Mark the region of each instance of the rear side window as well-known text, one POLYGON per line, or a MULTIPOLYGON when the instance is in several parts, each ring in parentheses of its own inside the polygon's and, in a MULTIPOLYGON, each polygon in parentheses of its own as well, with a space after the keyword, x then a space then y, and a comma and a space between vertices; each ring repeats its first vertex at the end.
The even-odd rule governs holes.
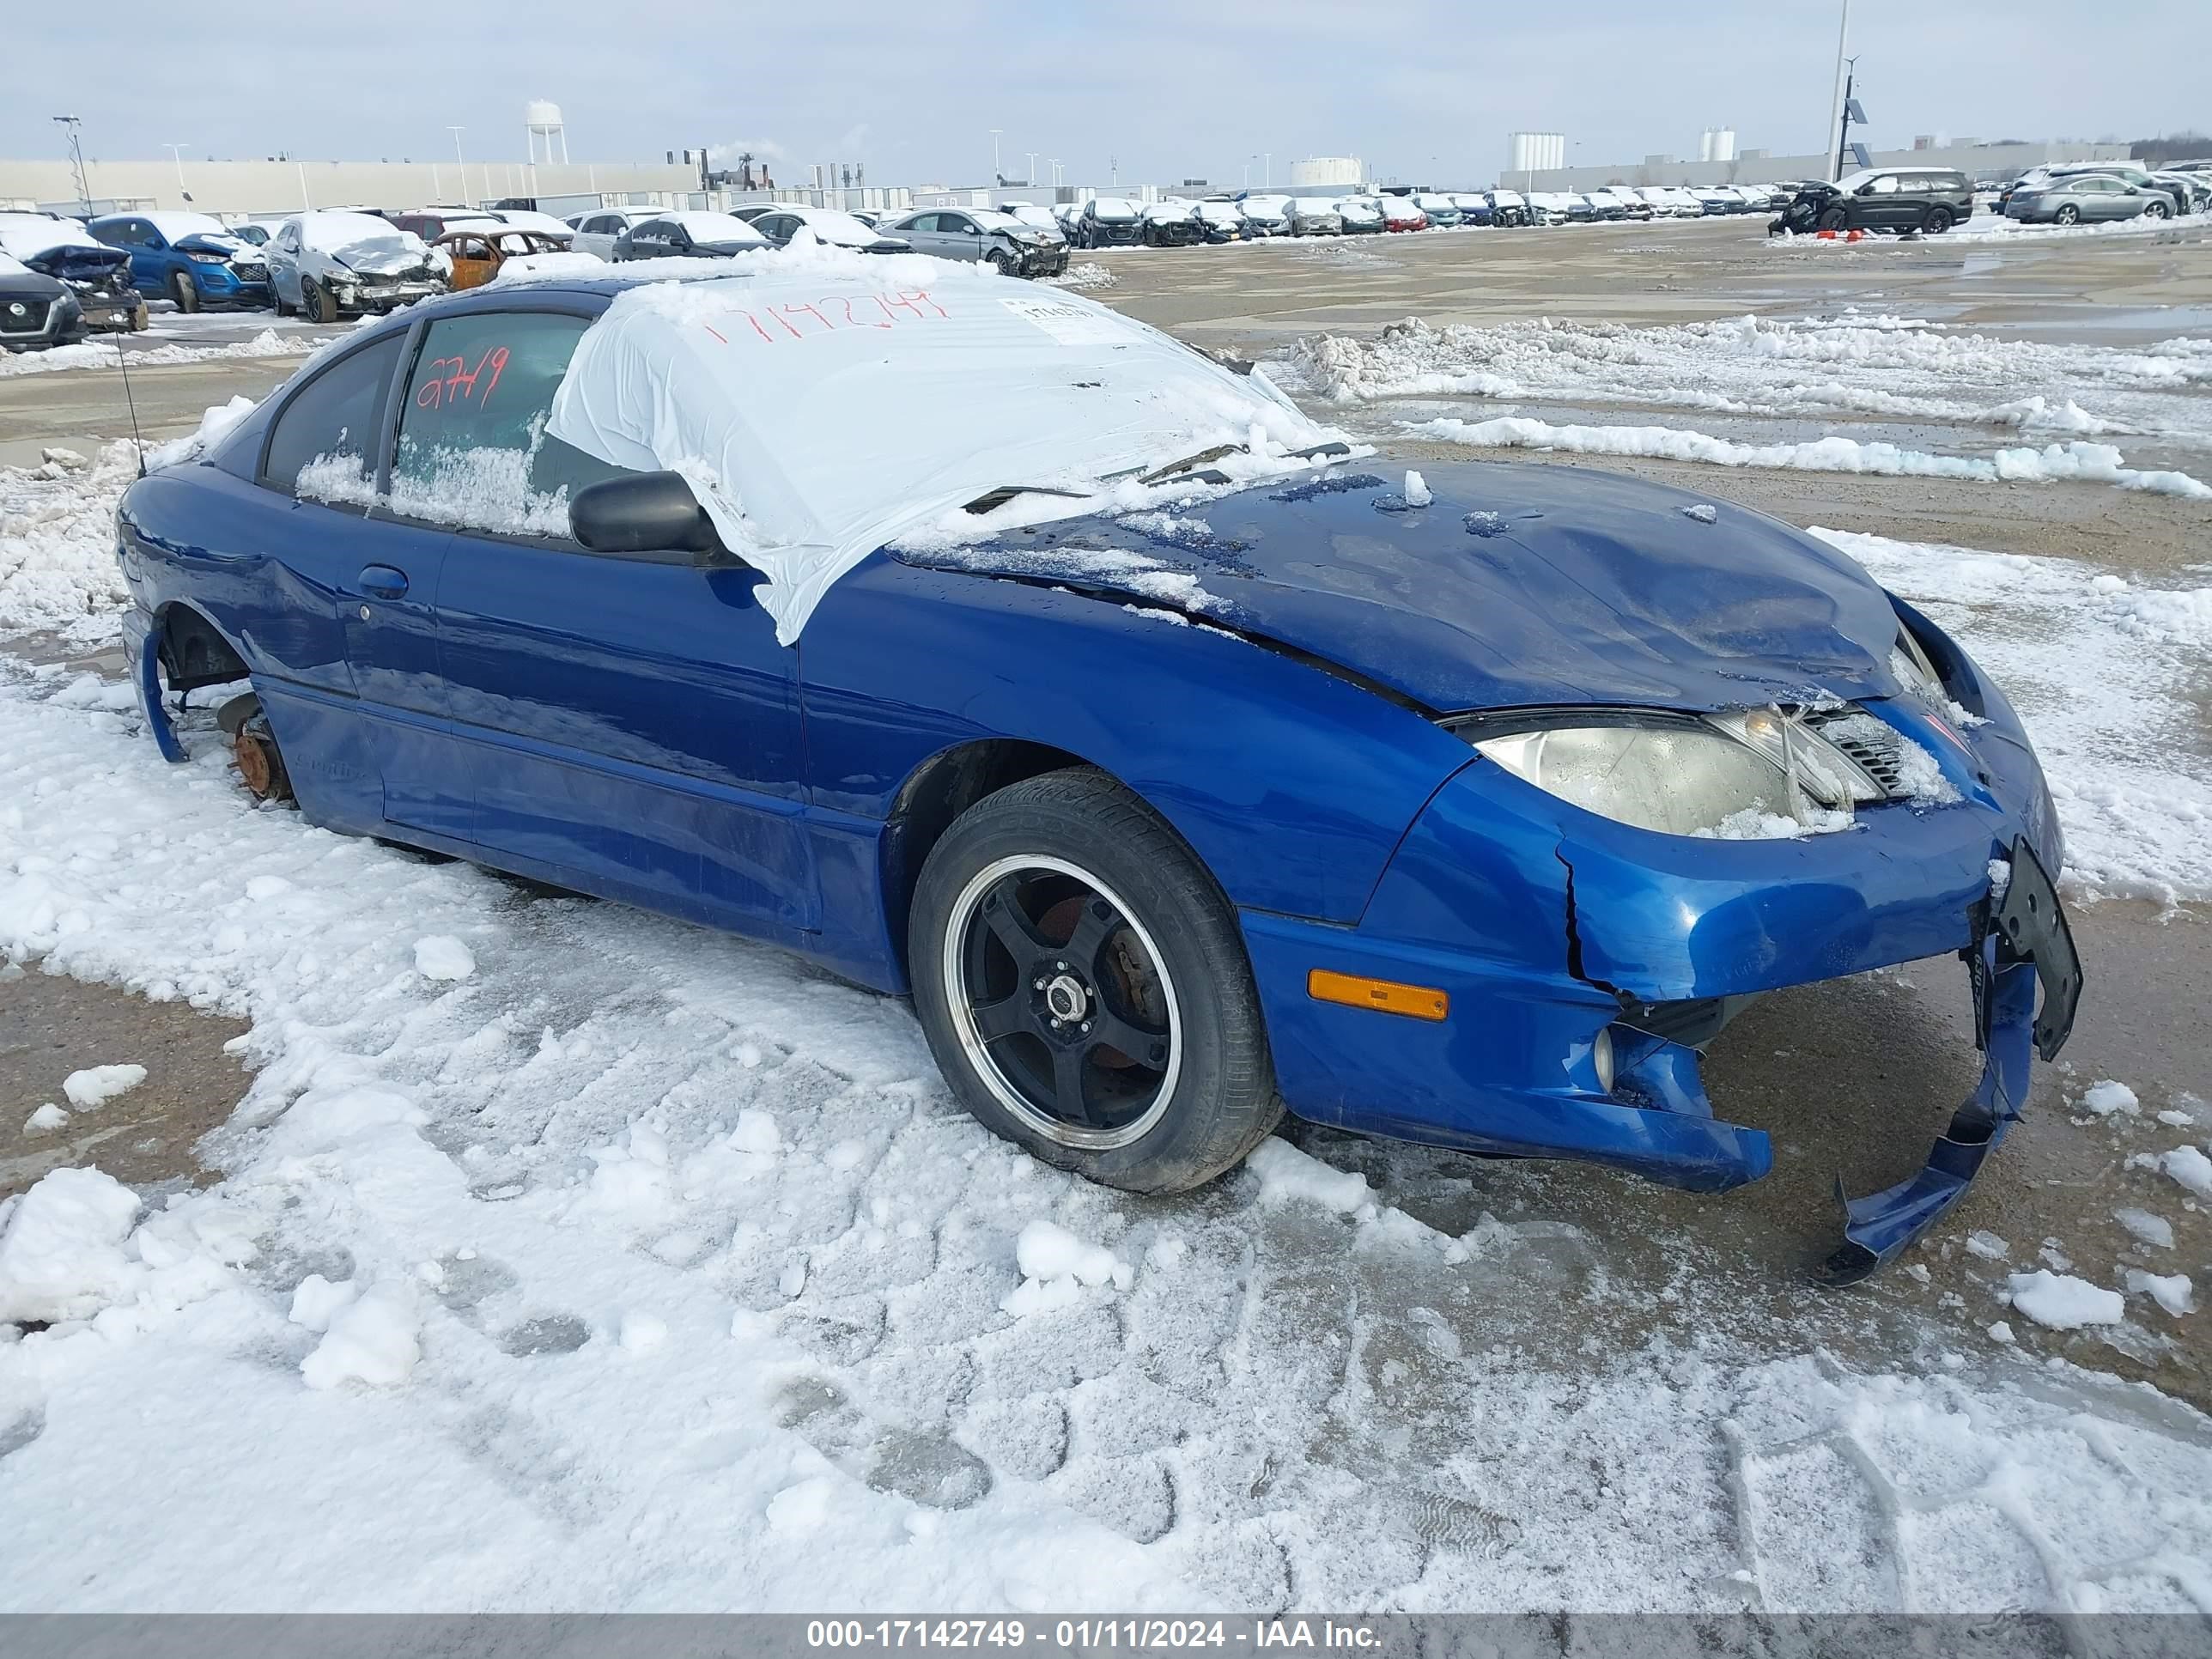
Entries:
POLYGON ((259 479, 271 488, 365 505, 370 495, 370 476, 378 448, 379 419, 387 387, 397 366, 404 335, 395 334, 348 356, 320 373, 289 401, 273 424, 259 479), (312 465, 317 470, 303 489, 301 473, 312 465))
POLYGON ((404 387, 391 485, 391 507, 400 514, 495 533, 565 538, 568 534, 568 504, 573 491, 623 473, 546 433, 552 401, 588 321, 583 318, 545 313, 477 312, 431 323, 404 387))

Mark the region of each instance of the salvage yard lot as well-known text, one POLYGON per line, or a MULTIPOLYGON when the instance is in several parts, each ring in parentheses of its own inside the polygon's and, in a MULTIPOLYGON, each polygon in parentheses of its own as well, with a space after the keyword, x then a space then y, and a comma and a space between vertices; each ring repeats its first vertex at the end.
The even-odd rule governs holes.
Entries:
MULTIPOLYGON (((2212 1202, 2166 1155, 2212 1136, 2212 501, 2107 474, 2212 477, 2212 240, 2200 226, 2154 236, 1771 246, 1744 220, 1083 255, 1114 278, 1092 292, 1201 346, 1261 358, 1322 416, 1425 453, 1620 467, 1820 526, 1964 641, 2014 694, 2060 796, 2089 994, 2072 1043, 1960 1209, 1896 1268, 1848 1295, 1816 1292, 1802 1271, 1832 1240, 1832 1180, 1863 1193, 1911 1170, 1973 1080, 1964 975, 1942 961, 1769 998, 1716 1044, 1709 1082, 1723 1115, 1775 1133, 1775 1175, 1722 1199, 1676 1194, 1591 1168, 1483 1161, 1301 1129, 1189 1200, 1133 1200, 1034 1166, 957 1112, 908 1012, 738 941, 315 831, 239 793, 200 715, 191 767, 165 769, 112 684, 112 603, 96 568, 120 460, 1 475, 0 943, 40 984, 36 999, 0 991, 0 1192, 18 1191, 137 1103, 130 1094, 37 1135, 20 1125, 82 1067, 143 1061, 180 1115, 243 1089, 231 1126, 126 1176, 155 1204, 161 1259, 116 1264, 140 1305, 0 1348, 0 1504, 51 1521, 0 1563, 0 1607, 724 1607, 786 1583, 815 1606, 2212 1609, 2212 1329, 2141 1282, 2179 1274, 2212 1295, 2212 1202), (404 1388, 311 1389, 317 1278, 364 1285, 418 1352, 404 1388), (2124 1322, 2061 1330, 2008 1304, 2010 1279, 2043 1269, 2125 1291, 2124 1322), (162 1003, 158 1054, 131 1052, 114 988, 162 1003), (1831 439, 1820 457, 1947 459, 1899 476, 1774 461, 1831 439), (1984 483, 1970 463, 2056 448, 2059 461, 1984 483), (1061 1277, 1073 1242, 1103 1249, 1115 1270, 1061 1277), (204 1041, 171 1028, 182 1005, 210 1009, 204 1041), (1562 436, 1587 429, 1689 434, 1631 442, 1562 436)), ((0 444, 77 447, 127 431, 110 369, 0 375, 0 444)), ((133 381, 149 437, 188 430, 204 406, 266 391, 295 360, 242 355, 146 364, 133 381)))

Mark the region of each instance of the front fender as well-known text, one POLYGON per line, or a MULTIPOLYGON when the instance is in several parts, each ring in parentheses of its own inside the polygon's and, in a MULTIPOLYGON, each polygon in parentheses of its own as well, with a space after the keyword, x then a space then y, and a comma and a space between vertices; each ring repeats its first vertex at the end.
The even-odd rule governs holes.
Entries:
POLYGON ((1103 769, 1134 791, 1178 830, 1237 906, 1347 924, 1357 920, 1405 830, 1445 780, 1471 761, 1467 745, 1413 711, 1324 668, 1193 620, 1034 583, 915 568, 876 556, 836 583, 809 623, 799 648, 813 798, 818 806, 880 822, 916 769, 949 748, 981 738, 1012 738, 1065 750, 1103 769))

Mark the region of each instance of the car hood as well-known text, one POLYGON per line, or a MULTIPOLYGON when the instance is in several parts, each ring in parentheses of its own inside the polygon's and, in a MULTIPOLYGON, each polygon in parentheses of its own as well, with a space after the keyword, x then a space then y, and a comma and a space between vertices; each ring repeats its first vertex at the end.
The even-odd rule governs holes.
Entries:
POLYGON ((122 249, 74 244, 62 244, 42 251, 21 261, 25 265, 45 275, 76 282, 95 282, 102 280, 129 262, 129 253, 122 249))
POLYGON ((1434 711, 1591 703, 1709 710, 1814 699, 1891 696, 1899 690, 1887 664, 1899 624, 1884 592, 1850 558, 1803 532, 1749 509, 1619 474, 1543 464, 1425 463, 1429 504, 1410 508, 1395 480, 1349 468, 1164 513, 1063 520, 950 551, 896 553, 904 562, 1105 592, 1152 607, 1195 580, 1194 613, 1340 666, 1434 711))
POLYGON ((196 252, 216 253, 230 258, 245 253, 258 258, 258 251, 238 238, 206 233, 192 233, 176 240, 172 246, 178 251, 191 252, 196 252))

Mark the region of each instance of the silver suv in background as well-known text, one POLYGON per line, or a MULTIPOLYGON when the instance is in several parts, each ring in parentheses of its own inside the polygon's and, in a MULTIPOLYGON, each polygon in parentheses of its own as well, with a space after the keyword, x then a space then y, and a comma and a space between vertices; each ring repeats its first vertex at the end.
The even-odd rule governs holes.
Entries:
POLYGON ((645 207, 592 210, 570 216, 566 222, 575 233, 574 246, 576 251, 591 253, 603 259, 612 260, 616 240, 635 225, 659 216, 661 209, 645 207))
POLYGON ((1011 214, 993 210, 936 208, 911 213, 884 226, 885 235, 909 243, 915 252, 989 264, 1004 275, 1028 276, 1054 276, 1065 272, 1068 259, 1067 242, 1055 232, 1025 223, 1011 214))

